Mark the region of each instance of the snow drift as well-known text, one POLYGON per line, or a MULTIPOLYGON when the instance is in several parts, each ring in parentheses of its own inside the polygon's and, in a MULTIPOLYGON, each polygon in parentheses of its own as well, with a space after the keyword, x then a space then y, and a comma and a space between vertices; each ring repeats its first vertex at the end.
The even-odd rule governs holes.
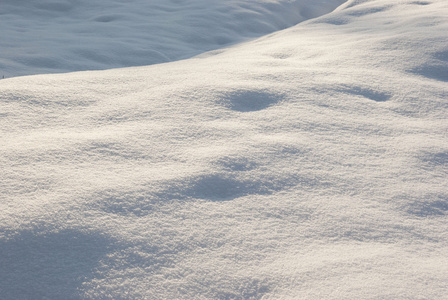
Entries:
POLYGON ((0 289, 5 299, 446 299, 448 239, 447 235, 448 95, 447 1, 405 1, 368 0, 349 1, 334 12, 250 42, 173 63, 121 69, 20 77, 0 81, 0 166, 0 210, 0 289))
POLYGON ((292 26, 300 22, 332 11, 346 0, 154 0, 30 0, 2 0, 0 7, 0 76, 9 77, 23 75, 102 69, 146 65, 171 61, 190 57, 209 50, 216 49, 292 26))

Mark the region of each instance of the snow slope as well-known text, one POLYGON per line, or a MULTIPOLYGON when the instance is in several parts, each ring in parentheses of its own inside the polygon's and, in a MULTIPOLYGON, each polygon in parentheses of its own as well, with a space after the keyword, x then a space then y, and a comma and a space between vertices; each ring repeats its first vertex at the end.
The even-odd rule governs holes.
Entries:
POLYGON ((443 0, 420 1, 352 0, 327 15, 229 49, 213 51, 191 59, 150 66, 65 74, 29 76, 0 80, 0 166, 0 288, 3 299, 447 299, 448 254, 448 175, 448 99, 448 2, 443 0))
POLYGON ((294 25, 304 20, 330 12, 346 0, 94 0, 0 0, 0 78, 24 75, 75 71, 146 65, 176 60, 193 56, 203 52, 246 40, 294 25))

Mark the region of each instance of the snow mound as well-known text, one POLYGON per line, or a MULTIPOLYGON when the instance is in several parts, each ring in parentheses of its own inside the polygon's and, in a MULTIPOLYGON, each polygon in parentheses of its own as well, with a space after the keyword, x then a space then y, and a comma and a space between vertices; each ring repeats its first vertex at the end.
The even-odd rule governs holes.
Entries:
POLYGON ((416 1, 365 0, 349 2, 335 12, 244 44, 181 61, 150 66, 64 74, 29 76, 0 80, 0 288, 3 299, 445 299, 447 294, 448 212, 448 141, 447 62, 448 2, 444 0, 416 1))
POLYGON ((43 0, 2 0, 0 7, 0 76, 8 77, 22 75, 114 68, 162 63, 189 57, 206 51, 223 47, 295 25, 300 22, 332 11, 346 0, 172 0, 43 0))

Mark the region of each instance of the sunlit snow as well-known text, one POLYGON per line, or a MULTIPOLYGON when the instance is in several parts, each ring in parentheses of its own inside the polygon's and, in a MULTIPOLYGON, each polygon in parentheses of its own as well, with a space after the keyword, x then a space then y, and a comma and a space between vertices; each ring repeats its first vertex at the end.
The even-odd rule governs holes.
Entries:
MULTIPOLYGON (((237 45, 244 38, 236 33, 231 45, 176 62, 109 70, 23 76, 0 80, 0 299, 446 299, 448 294, 448 172, 448 2, 444 0, 350 0, 327 14, 237 45)), ((247 1, 249 11, 274 2, 280 13, 290 9, 291 1, 247 1)), ((165 7, 195 13, 197 1, 167 1, 165 7)), ((0 57, 10 75, 24 75, 12 56, 3 55, 3 47, 0 57)), ((2 1, 2 17, 6 6, 23 8, 27 1, 2 1)), ((48 54, 54 62, 64 60, 62 48, 48 54)), ((319 1, 328 13, 338 1, 319 1)), ((164 45, 163 37, 171 32, 165 26, 157 44, 164 45)), ((27 74, 51 71, 44 65, 27 74)), ((210 11, 219 8, 218 1, 210 1, 210 11)), ((233 14, 226 19, 233 25, 239 17, 233 14)), ((67 50, 75 49, 68 35, 67 50)), ((238 6, 244 1, 221 1, 238 6)), ((61 3, 61 16, 69 12, 61 3)), ((173 32, 172 42, 178 38, 178 31, 173 32)), ((204 25, 213 21, 205 16, 204 25)), ((126 1, 110 1, 117 5, 126 1)))

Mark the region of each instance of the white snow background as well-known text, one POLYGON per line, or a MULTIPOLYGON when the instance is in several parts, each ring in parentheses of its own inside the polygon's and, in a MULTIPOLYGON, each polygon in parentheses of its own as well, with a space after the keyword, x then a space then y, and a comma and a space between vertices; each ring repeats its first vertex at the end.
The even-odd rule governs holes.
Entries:
POLYGON ((208 50, 216 49, 292 26, 302 21, 330 12, 346 0, 0 0, 0 78, 22 75, 63 72, 146 65, 171 61, 193 56, 208 50))
MULTIPOLYGON (((91 17, 83 29, 56 18, 75 20, 78 5, 88 1, 42 1, 47 9, 37 10, 37 1, 1 0, 1 68, 9 76, 160 62, 152 53, 165 53, 169 61, 219 46, 221 33, 232 46, 175 62, 120 69, 16 77, 0 80, 0 299, 448 299, 448 0, 349 0, 333 12, 241 44, 234 43, 255 37, 257 31, 244 32, 251 21, 236 14, 245 2, 249 10, 260 13, 254 20, 283 20, 282 24, 273 23, 261 33, 278 29, 303 19, 290 7, 307 7, 312 1, 154 1, 161 6, 156 15, 162 21, 162 10, 177 17, 197 13, 191 20, 201 22, 203 16, 198 7, 210 3, 204 10, 204 25, 192 24, 204 31, 206 42, 182 41, 183 31, 170 30, 168 20, 151 51, 139 55, 140 39, 130 31, 132 19, 143 22, 147 1, 129 1, 144 6, 127 7, 121 15, 118 8, 91 17), (11 34, 13 26, 25 28, 30 23, 45 34, 53 27, 55 36, 36 53, 40 39, 28 41, 11 34), (76 47, 75 33, 60 39, 59 32, 85 30, 85 40, 76 47), (124 50, 114 48, 114 34, 130 35, 124 50), (217 24, 208 15, 215 11, 227 19, 217 24), (140 57, 115 63, 124 52, 140 57), (115 22, 118 30, 91 29, 115 22), (38 11, 47 23, 38 26, 38 11), (111 33, 110 39, 96 40, 105 33, 111 33), (276 9, 258 10, 271 3, 276 9)), ((322 14, 336 7, 342 1, 320 1, 322 14)), ((90 1, 105 8, 105 1, 90 1)), ((121 5, 127 1, 106 1, 121 5)))

